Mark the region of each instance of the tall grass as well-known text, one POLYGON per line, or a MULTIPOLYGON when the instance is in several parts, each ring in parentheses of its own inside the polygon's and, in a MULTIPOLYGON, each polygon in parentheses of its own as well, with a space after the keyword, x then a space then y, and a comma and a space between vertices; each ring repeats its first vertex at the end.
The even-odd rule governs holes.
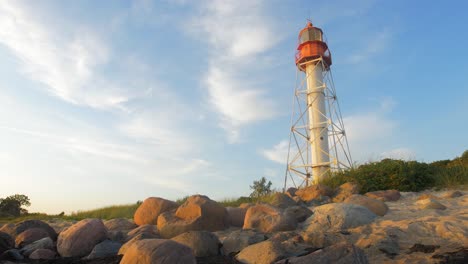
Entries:
POLYGON ((73 219, 79 220, 89 218, 111 219, 118 218, 126 218, 130 219, 133 218, 134 214, 137 209, 139 205, 138 203, 134 204, 124 205, 111 206, 92 210, 82 211, 73 212, 69 217, 73 219))

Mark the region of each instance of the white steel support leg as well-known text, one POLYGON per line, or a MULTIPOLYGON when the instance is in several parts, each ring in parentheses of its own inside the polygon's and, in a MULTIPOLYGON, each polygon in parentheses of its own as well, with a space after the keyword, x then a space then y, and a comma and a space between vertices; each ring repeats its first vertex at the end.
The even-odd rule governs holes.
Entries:
POLYGON ((321 61, 315 62, 306 65, 307 95, 307 100, 309 111, 309 132, 311 148, 312 170, 313 182, 316 184, 323 179, 330 168, 329 143, 328 138, 328 120, 326 111, 325 92, 325 85, 324 85, 322 72, 323 70, 321 61))

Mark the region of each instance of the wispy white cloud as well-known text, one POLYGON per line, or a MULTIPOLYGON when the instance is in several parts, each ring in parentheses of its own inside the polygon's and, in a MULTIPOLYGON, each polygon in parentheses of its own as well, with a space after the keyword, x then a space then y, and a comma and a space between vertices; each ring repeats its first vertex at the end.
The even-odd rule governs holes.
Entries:
POLYGON ((123 103, 138 95, 141 91, 124 89, 117 84, 96 74, 101 66, 109 62, 111 54, 110 49, 98 34, 90 29, 79 27, 69 32, 65 29, 43 24, 28 5, 22 5, 20 1, 7 1, 0 3, 0 43, 9 49, 19 60, 24 74, 33 80, 42 83, 45 90, 49 93, 70 103, 90 106, 96 108, 109 108, 116 107, 121 108, 123 103))
POLYGON ((227 131, 229 142, 233 143, 239 141, 239 135, 241 127, 251 123, 271 118, 276 115, 274 101, 266 95, 265 89, 261 87, 249 73, 254 69, 256 59, 276 44, 279 40, 279 36, 273 29, 272 19, 263 14, 264 1, 203 1, 200 5, 200 15, 193 19, 194 28, 189 29, 195 34, 205 38, 210 45, 211 49, 209 66, 204 79, 204 84, 207 88, 209 102, 220 115, 220 126, 227 131))
POLYGON ((267 149, 261 150, 261 154, 266 158, 272 161, 276 162, 280 164, 286 164, 287 160, 288 148, 289 144, 288 140, 283 140, 278 143, 278 144, 273 146, 271 149, 267 149))

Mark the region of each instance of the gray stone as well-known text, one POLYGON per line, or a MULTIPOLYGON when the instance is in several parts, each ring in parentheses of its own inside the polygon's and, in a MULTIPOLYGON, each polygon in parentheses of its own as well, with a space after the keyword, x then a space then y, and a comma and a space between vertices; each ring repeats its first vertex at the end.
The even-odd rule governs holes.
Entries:
POLYGON ((29 244, 22 248, 20 252, 25 256, 28 256, 33 252, 38 249, 53 249, 55 245, 54 244, 54 243, 50 237, 46 237, 46 238, 41 239, 29 244))
POLYGON ((252 230, 240 230, 230 233, 223 241, 223 246, 222 250, 223 254, 228 255, 231 253, 236 253, 249 246, 266 240, 267 238, 265 234, 256 232, 252 230))
POLYGON ((96 245, 91 252, 85 259, 92 259, 106 257, 117 255, 122 245, 121 243, 109 240, 106 240, 96 245))

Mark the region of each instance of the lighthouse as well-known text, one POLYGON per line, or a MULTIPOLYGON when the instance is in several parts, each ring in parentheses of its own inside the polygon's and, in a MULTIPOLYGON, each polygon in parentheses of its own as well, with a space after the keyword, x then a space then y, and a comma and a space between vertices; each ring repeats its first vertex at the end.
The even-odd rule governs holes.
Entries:
POLYGON ((333 176, 334 172, 350 167, 352 162, 343 122, 331 73, 332 58, 322 30, 314 25, 309 21, 306 26, 299 33, 297 51, 295 58, 295 63, 298 71, 296 84, 294 92, 294 100, 288 156, 288 163, 285 178, 285 190, 289 181, 293 183, 294 187, 302 187, 321 182, 324 178, 333 176))

